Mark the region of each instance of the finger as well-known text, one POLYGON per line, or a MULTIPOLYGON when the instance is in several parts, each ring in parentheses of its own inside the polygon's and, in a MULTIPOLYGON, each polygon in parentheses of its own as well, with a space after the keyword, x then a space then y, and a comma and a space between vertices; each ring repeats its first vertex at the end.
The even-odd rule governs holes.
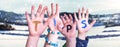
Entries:
POLYGON ((43 27, 44 25, 43 29, 46 29, 47 25, 48 26, 50 22, 51 21, 47 19, 44 24, 43 27))
POLYGON ((36 14, 38 18, 40 14, 42 9, 42 5, 40 4, 38 8, 37 13, 36 14))
MULTIPOLYGON (((51 20, 52 19, 54 18, 50 16, 49 13, 48 9, 47 7, 44 11, 46 10, 49 17, 48 18, 45 22, 44 24, 44 28, 46 28, 49 24, 51 20)), ((43 17, 45 16, 41 16, 43 17)), ((44 19, 45 18, 43 18, 43 19, 44 19)))
POLYGON ((86 19, 90 18, 89 17, 89 13, 87 8, 86 13, 86 19))
POLYGON ((73 23, 73 19, 71 14, 69 14, 70 22, 73 23))
POLYGON ((34 6, 32 6, 31 9, 31 14, 33 20, 35 18, 34 13, 34 6))
POLYGON ((49 18, 51 16, 50 13, 49 8, 47 8, 47 13, 49 18))
POLYGON ((96 20, 92 21, 92 23, 90 23, 90 27, 91 27, 95 24, 96 20))
POLYGON ((54 13, 54 6, 52 2, 51 4, 51 10, 52 16, 54 13))
POLYGON ((70 21, 69 17, 67 16, 69 15, 64 14, 65 18, 66 18, 66 22, 69 23, 70 21))
POLYGON ((59 13, 59 8, 57 3, 56 6, 56 11, 55 15, 58 15, 59 13))
POLYGON ((76 21, 72 24, 76 25, 76 21))
POLYGON ((61 16, 61 18, 64 25, 66 22, 65 18, 64 17, 66 16, 61 16))
POLYGON ((65 27, 61 27, 60 23, 57 24, 57 29, 64 35, 68 32, 63 31, 64 28, 65 30, 65 27))
POLYGON ((40 15, 40 16, 43 20, 44 16, 46 10, 47 12, 48 7, 47 9, 47 6, 45 6, 42 11, 40 15))
POLYGON ((57 29, 60 31, 62 31, 62 26, 61 28, 60 23, 57 24, 57 29))
POLYGON ((75 21, 78 21, 78 19, 75 12, 74 13, 75 21))
POLYGON ((64 15, 66 19, 64 20, 69 20, 68 16, 65 14, 64 15))
MULTIPOLYGON (((52 18, 53 20, 54 16, 50 16, 50 13, 47 7, 48 6, 44 7, 43 11, 44 10, 42 13, 44 13, 45 9, 46 10, 49 17, 48 18, 45 22, 44 24, 44 28, 46 28, 49 24, 52 18)), ((43 15, 42 17, 44 17, 43 15)))
MULTIPOLYGON (((77 16, 75 16, 75 20, 76 19, 73 23, 73 25, 76 25, 76 22, 78 22, 77 16)), ((76 28, 76 27, 75 26, 75 28, 76 28)))
POLYGON ((25 14, 28 24, 30 21, 30 16, 29 16, 27 11, 26 10, 25 14))
POLYGON ((51 19, 52 19, 56 16, 51 16, 47 6, 46 5, 46 9, 45 9, 47 12, 48 16, 49 16, 44 25, 45 25, 45 26, 49 24, 51 19))
POLYGON ((80 9, 78 9, 78 13, 79 21, 81 18, 81 14, 80 9))
POLYGON ((82 18, 85 18, 84 11, 84 6, 82 9, 82 18))
POLYGON ((72 15, 70 14, 69 13, 70 20, 73 21, 72 15))

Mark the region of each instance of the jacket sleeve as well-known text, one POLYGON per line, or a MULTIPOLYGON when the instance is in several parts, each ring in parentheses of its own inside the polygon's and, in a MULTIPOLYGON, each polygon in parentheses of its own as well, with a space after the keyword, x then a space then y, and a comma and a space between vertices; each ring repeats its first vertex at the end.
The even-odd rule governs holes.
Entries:
POLYGON ((76 47, 87 47, 88 41, 89 41, 87 37, 86 38, 85 40, 82 40, 78 38, 76 38, 76 47))

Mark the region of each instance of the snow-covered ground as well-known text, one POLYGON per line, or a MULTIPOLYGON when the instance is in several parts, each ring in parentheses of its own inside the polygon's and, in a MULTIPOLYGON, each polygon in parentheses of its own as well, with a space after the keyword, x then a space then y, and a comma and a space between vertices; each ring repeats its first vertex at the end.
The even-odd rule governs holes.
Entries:
MULTIPOLYGON (((27 36, 22 36, 12 35, 0 34, 0 47, 17 47, 15 46, 20 47, 25 47, 26 42, 27 40, 27 36)), ((120 36, 117 37, 111 37, 101 38, 97 38, 93 39, 95 38, 89 40, 88 47, 120 47, 119 43, 120 45, 120 36)), ((105 26, 96 26, 98 27, 94 27, 88 32, 87 36, 100 35, 109 35, 120 34, 120 26, 105 28, 103 27, 105 26), (119 30, 116 32, 102 32, 106 30, 119 30)), ((13 31, 0 31, 0 33, 8 33, 23 34, 28 34, 28 30, 27 32, 28 28, 27 26, 13 25, 11 25, 17 29, 13 31)), ((40 38, 39 41, 38 47, 43 47, 45 40, 44 38, 40 38)), ((59 47, 63 47, 62 46, 65 42, 65 40, 58 40, 59 46, 59 47)), ((47 30, 44 30, 46 31, 42 34, 47 34, 47 30)), ((63 38, 63 35, 59 35, 62 36, 63 38)))
POLYGON ((90 39, 89 44, 88 42, 88 47, 120 47, 120 37, 109 37, 107 38, 102 38, 94 39, 90 39))
MULTIPOLYGON (((102 38, 90 39, 89 44, 88 42, 88 47, 120 47, 119 43, 120 45, 120 36, 116 37, 110 37, 102 38)), ((94 27, 89 31, 87 35, 89 36, 96 35, 111 35, 120 34, 120 26, 111 27, 107 28, 104 28, 104 26, 100 26, 98 27, 94 27), (102 32, 105 31, 110 31, 111 30, 117 30, 117 32, 102 32)))

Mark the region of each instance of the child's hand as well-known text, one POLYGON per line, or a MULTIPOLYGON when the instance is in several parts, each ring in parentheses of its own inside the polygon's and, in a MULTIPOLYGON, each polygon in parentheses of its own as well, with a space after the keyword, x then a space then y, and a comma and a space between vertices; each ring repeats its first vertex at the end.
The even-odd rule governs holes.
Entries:
POLYGON ((26 14, 27 22, 28 22, 29 34, 31 36, 40 36, 44 31, 48 25, 51 19, 52 19, 56 16, 53 15, 48 17, 48 18, 43 24, 44 15, 47 10, 48 13, 48 9, 47 6, 43 7, 42 6, 41 4, 40 4, 36 13, 36 15, 34 11, 35 11, 34 6, 32 6, 31 11, 31 18, 28 13, 29 12, 24 13, 26 14))
POLYGON ((71 18, 68 18, 68 17, 65 13, 64 16, 61 16, 64 27, 62 27, 62 29, 60 24, 58 24, 58 29, 67 39, 76 38, 76 20, 74 23, 73 20, 72 15, 70 13, 69 16, 71 18))
POLYGON ((82 16, 79 8, 78 13, 78 19, 75 12, 75 20, 77 21, 78 31, 78 37, 82 38, 80 39, 85 39, 86 35, 86 34, 92 27, 95 23, 96 21, 95 20, 91 23, 89 25, 88 20, 89 16, 88 9, 87 9, 85 14, 84 10, 85 11, 83 7, 82 10, 82 16))

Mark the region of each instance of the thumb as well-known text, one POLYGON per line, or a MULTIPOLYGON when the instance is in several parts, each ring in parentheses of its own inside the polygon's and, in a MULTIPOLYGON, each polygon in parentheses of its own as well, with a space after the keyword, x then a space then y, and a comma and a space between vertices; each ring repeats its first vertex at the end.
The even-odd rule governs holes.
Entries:
POLYGON ((62 28, 59 22, 57 25, 57 29, 61 32, 62 32, 62 28))
POLYGON ((93 20, 91 24, 90 22, 90 27, 92 27, 96 22, 96 20, 93 20))
POLYGON ((84 32, 88 32, 89 29, 92 28, 93 25, 95 24, 96 20, 93 20, 90 24, 86 31, 84 32))

